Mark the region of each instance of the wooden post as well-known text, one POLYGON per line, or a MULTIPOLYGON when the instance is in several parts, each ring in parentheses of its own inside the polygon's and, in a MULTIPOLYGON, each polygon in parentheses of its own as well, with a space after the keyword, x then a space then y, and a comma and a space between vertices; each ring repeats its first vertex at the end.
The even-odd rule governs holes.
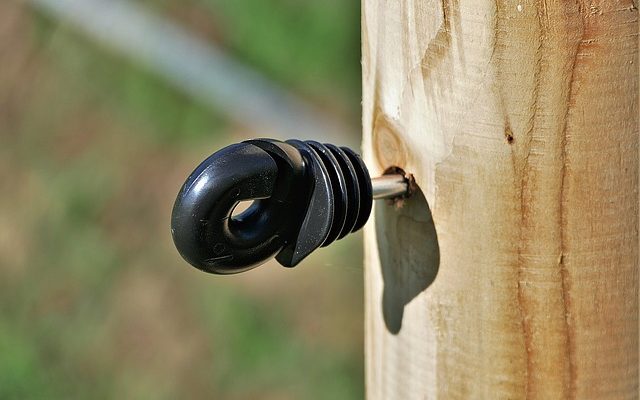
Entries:
POLYGON ((394 165, 412 173, 421 191, 403 204, 389 205, 378 203, 366 236, 366 379, 368 399, 562 399, 638 399, 638 256, 638 171, 638 7, 633 1, 495 0, 363 0, 362 23, 363 57, 363 121, 365 157, 374 174, 394 165))

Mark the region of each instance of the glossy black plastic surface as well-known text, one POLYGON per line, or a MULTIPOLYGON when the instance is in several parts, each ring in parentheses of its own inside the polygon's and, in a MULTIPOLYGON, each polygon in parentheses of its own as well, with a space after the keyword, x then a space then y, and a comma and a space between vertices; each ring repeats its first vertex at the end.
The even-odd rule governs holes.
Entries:
POLYGON ((175 245, 184 259, 197 268, 210 273, 227 274, 242 272, 254 267, 274 256, 284 266, 293 267, 320 246, 325 246, 353 231, 360 229, 369 216, 372 201, 370 176, 360 157, 349 149, 307 141, 292 140, 285 142, 267 139, 257 139, 229 146, 215 153, 204 161, 189 177, 178 194, 172 213, 172 234, 175 245), (239 201, 254 200, 252 206, 238 216, 231 215, 239 201))

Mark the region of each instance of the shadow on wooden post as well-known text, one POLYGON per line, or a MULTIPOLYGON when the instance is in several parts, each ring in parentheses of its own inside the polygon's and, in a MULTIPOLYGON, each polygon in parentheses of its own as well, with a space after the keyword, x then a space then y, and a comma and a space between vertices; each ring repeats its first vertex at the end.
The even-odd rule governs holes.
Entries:
POLYGON ((376 232, 382 273, 384 284, 382 303, 383 316, 387 328, 391 333, 396 334, 400 332, 405 307, 412 299, 431 285, 437 275, 440 259, 438 240, 430 209, 422 192, 417 188, 415 193, 408 199, 402 201, 402 206, 378 203, 375 209, 376 232))

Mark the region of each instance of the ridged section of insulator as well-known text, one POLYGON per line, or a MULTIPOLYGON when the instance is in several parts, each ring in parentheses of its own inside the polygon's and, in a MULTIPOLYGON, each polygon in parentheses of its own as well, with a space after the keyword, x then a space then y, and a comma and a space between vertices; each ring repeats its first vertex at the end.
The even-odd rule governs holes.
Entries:
POLYGON ((368 220, 372 206, 372 190, 370 176, 366 167, 360 156, 350 149, 345 147, 340 147, 330 144, 324 144, 314 141, 305 141, 313 150, 313 156, 326 168, 333 193, 335 198, 333 223, 329 234, 322 245, 324 247, 352 232, 359 230, 368 220))

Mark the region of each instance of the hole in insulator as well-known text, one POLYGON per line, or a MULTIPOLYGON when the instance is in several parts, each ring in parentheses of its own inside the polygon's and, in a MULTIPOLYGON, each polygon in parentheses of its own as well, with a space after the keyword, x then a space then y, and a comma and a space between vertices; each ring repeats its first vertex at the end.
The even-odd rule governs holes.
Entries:
POLYGON ((244 200, 246 201, 241 201, 238 203, 236 205, 233 209, 231 214, 231 218, 234 219, 239 219, 241 215, 242 214, 254 204, 254 200, 244 200))

